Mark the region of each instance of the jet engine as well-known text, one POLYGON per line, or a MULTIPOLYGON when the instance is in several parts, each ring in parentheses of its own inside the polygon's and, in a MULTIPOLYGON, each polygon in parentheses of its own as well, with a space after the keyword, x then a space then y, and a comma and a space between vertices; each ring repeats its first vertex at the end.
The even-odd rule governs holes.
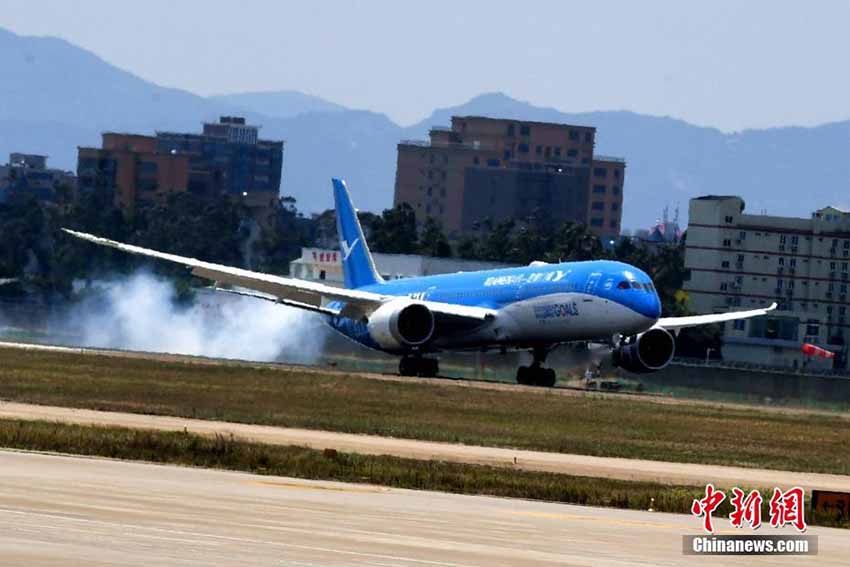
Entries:
POLYGON ((404 350, 409 347, 421 346, 426 343, 432 338, 435 328, 435 318, 432 312, 425 304, 405 299, 397 299, 384 304, 371 314, 368 319, 368 331, 372 338, 383 348, 390 350, 404 350))
POLYGON ((662 328, 653 328, 632 338, 625 344, 613 350, 613 364, 633 373, 646 373, 661 370, 671 361, 675 353, 675 339, 668 331, 662 328))

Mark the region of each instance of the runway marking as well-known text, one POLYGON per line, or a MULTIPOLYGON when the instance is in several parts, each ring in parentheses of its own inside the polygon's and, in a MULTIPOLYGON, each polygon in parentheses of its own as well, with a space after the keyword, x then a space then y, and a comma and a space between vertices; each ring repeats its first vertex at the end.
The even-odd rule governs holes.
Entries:
POLYGON ((154 526, 105 521, 44 512, 19 510, 6 508, 0 508, 0 513, 15 514, 23 516, 31 516, 104 526, 115 526, 127 530, 127 534, 140 535, 138 530, 147 530, 169 534, 240 543, 265 545, 319 552, 332 553, 368 558, 382 559, 396 562, 401 561, 418 564, 448 567, 475 567, 474 565, 450 562, 426 560, 402 556, 344 550, 332 548, 249 538, 234 537, 186 530, 161 528, 154 526))
POLYGON ((562 520, 590 521, 614 525, 648 527, 666 530, 672 529, 690 531, 703 531, 699 528, 687 527, 676 524, 656 522, 643 520, 636 520, 605 518, 592 516, 557 513, 509 510, 503 510, 508 514, 519 516, 549 519, 562 520))
POLYGON ((323 491, 330 491, 356 493, 386 493, 390 491, 390 488, 374 487, 340 487, 324 485, 317 485, 303 484, 295 482, 269 481, 241 481, 247 484, 258 486, 267 486, 279 488, 296 489, 323 491))

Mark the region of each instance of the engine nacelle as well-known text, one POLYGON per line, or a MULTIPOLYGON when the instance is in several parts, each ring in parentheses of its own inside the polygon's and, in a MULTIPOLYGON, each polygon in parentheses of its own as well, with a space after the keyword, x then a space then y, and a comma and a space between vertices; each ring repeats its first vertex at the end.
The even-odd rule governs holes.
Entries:
POLYGON ((372 338, 383 348, 390 350, 403 350, 407 348, 424 345, 432 338, 435 328, 435 319, 433 313, 425 304, 405 299, 397 299, 384 304, 371 314, 368 320, 368 331, 372 338))
POLYGON ((613 352, 613 365, 634 373, 646 373, 661 370, 671 361, 675 353, 675 339, 667 330, 660 328, 653 328, 633 338, 629 343, 617 348, 613 352))

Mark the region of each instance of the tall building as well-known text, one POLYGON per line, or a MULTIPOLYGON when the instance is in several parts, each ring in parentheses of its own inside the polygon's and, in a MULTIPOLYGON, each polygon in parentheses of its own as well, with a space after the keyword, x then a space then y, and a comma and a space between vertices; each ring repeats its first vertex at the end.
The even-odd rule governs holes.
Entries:
POLYGON ((31 193, 38 199, 60 203, 72 200, 76 190, 77 180, 72 172, 47 167, 47 156, 31 154, 11 153, 7 164, 0 166, 0 200, 3 200, 9 191, 23 191, 31 193))
POLYGON ((164 202, 174 192, 188 191, 201 196, 227 195, 247 206, 262 226, 267 225, 277 205, 281 180, 283 141, 259 140, 258 126, 248 125, 241 117, 221 117, 218 123, 204 123, 202 133, 157 132, 155 136, 109 133, 103 134, 102 148, 79 148, 78 174, 81 178, 80 190, 88 190, 100 186, 114 190, 116 202, 124 211, 132 212, 139 204, 164 202))
POLYGON ((850 257, 850 212, 828 207, 817 210, 808 219, 745 214, 743 199, 733 196, 706 196, 690 200, 685 262, 691 278, 684 285, 692 311, 704 313, 762 307, 778 302, 778 310, 765 317, 728 323, 724 330, 723 359, 792 368, 833 366, 846 368, 846 342, 850 325, 847 318, 850 257), (834 361, 811 360, 801 353, 802 343, 811 343, 838 353, 834 361))
POLYGON ((270 220, 268 216, 276 207, 280 189, 283 153, 283 142, 259 139, 259 126, 248 125, 242 117, 222 116, 218 123, 204 123, 202 133, 157 132, 157 151, 164 153, 189 156, 189 171, 188 190, 194 193, 204 195, 224 194, 239 198, 263 225, 270 220))
POLYGON ((78 165, 79 191, 83 193, 97 189, 105 189, 113 191, 116 205, 130 215, 141 205, 165 202, 170 194, 188 190, 189 156, 157 152, 157 138, 149 136, 108 132, 102 134, 102 148, 78 147, 78 165))
POLYGON ((394 205, 407 203, 413 206, 419 224, 430 216, 439 222, 451 238, 473 230, 477 224, 486 219, 496 223, 509 218, 521 218, 534 213, 547 215, 555 222, 573 221, 585 223, 599 236, 610 237, 619 235, 625 167, 625 160, 618 158, 594 156, 595 128, 570 125, 468 116, 454 116, 451 128, 433 127, 427 141, 402 141, 398 146, 394 205))

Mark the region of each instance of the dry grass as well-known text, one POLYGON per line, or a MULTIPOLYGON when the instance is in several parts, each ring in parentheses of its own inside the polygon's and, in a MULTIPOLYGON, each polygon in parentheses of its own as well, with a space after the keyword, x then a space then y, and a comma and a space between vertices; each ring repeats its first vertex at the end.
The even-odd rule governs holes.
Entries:
POLYGON ((229 365, 214 366, 124 358, 0 349, 0 398, 22 402, 321 429, 483 445, 504 446, 594 455, 850 474, 850 420, 826 415, 765 412, 752 409, 666 404, 624 399, 441 387, 427 384, 389 382, 295 370, 229 365))
MULTIPOLYGON (((185 433, 147 431, 122 428, 82 426, 30 421, 0 420, 0 446, 25 450, 48 451, 243 471, 270 475, 374 484, 403 488, 533 499, 586 505, 645 510, 649 508, 665 512, 688 513, 692 500, 703 496, 703 488, 520 471, 502 468, 414 460, 383 456, 366 456, 286 446, 275 446, 244 442, 224 437, 208 438, 185 433)), ((850 527, 831 518, 819 517, 813 522, 809 511, 810 523, 850 527)), ((719 518, 728 516, 730 506, 725 502, 715 515, 719 518)))

